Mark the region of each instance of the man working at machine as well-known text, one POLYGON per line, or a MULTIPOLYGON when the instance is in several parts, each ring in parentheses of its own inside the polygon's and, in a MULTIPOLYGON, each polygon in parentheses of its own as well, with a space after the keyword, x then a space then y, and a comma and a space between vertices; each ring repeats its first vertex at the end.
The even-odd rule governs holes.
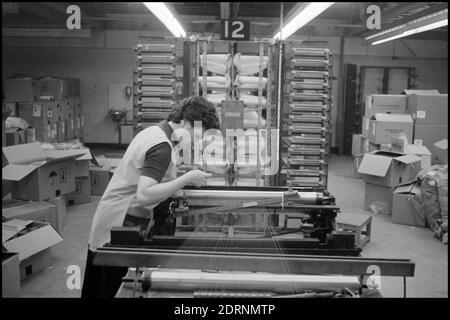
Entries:
POLYGON ((203 130, 219 127, 219 122, 213 106, 208 100, 199 96, 192 96, 181 101, 179 106, 163 121, 156 126, 148 127, 140 132, 129 145, 99 203, 92 222, 82 293, 82 297, 113 297, 119 288, 123 277, 127 273, 127 268, 115 267, 105 267, 93 265, 93 259, 95 255, 92 251, 110 241, 110 228, 125 226, 129 227, 138 225, 145 229, 150 222, 151 212, 153 208, 153 219, 158 213, 158 205, 182 188, 189 185, 199 187, 205 185, 209 174, 199 170, 192 170, 177 178, 177 172, 175 155, 173 150, 174 130, 181 128, 188 130, 193 138, 194 121, 202 121, 203 130))

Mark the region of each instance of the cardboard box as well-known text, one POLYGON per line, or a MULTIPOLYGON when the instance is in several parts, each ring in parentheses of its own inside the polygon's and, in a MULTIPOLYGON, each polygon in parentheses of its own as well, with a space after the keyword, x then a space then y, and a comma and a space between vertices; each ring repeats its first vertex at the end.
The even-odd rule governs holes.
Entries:
POLYGON ((15 252, 19 253, 20 269, 21 279, 24 279, 37 272, 45 268, 51 264, 51 247, 64 240, 55 230, 51 225, 45 223, 20 220, 11 220, 2 224, 2 241, 3 245, 8 252, 15 252))
POLYGON ((78 204, 87 203, 91 202, 91 182, 90 177, 78 177, 75 179, 75 183, 76 187, 74 193, 73 192, 74 197, 73 202, 74 200, 74 204, 78 204))
POLYGON ((80 80, 75 78, 66 78, 66 79, 68 82, 69 96, 73 97, 75 96, 79 96, 80 94, 80 80))
POLYGON ((412 181, 395 187, 393 194, 392 219, 392 222, 399 224, 412 225, 412 226, 425 227, 426 221, 425 213, 422 207, 420 197, 421 199, 421 194, 420 185, 417 181, 412 181))
POLYGON ((9 164, 2 169, 3 180, 11 181, 12 196, 17 199, 41 201, 56 197, 74 191, 75 187, 74 171, 75 167, 74 159, 84 154, 75 150, 44 151, 39 143, 32 143, 2 148, 9 163, 9 164))
POLYGON ((91 195, 102 196, 108 185, 111 178, 113 174, 110 170, 111 170, 111 166, 104 167, 106 168, 92 167, 91 165, 90 171, 91 191, 91 195))
POLYGON ((70 93, 67 79, 56 77, 44 77, 37 80, 37 93, 38 97, 46 96, 47 97, 52 97, 56 100, 62 100, 66 97, 68 97, 70 93))
POLYGON ((409 144, 407 145, 406 145, 404 153, 409 154, 413 154, 419 156, 421 159, 421 169, 425 169, 430 167, 431 165, 431 157, 432 155, 428 148, 424 146, 418 145, 413 145, 409 144))
POLYGON ((90 175, 90 161, 92 158, 91 153, 89 149, 80 149, 80 151, 84 151, 84 154, 75 160, 75 177, 89 177, 90 175))
POLYGON ((377 94, 371 94, 366 97, 365 110, 364 116, 369 118, 378 113, 397 114, 406 114, 407 96, 403 95, 377 94))
POLYGON ((354 134, 352 137, 352 155, 356 155, 364 153, 369 152, 369 143, 368 139, 363 137, 362 134, 354 134))
POLYGON ((29 220, 44 222, 51 224, 58 232, 61 232, 62 230, 58 224, 58 219, 56 207, 55 205, 43 201, 35 202, 31 201, 20 205, 2 209, 2 214, 6 219, 10 220, 14 219, 29 220))
POLYGON ((73 139, 74 138, 73 134, 74 128, 74 123, 73 119, 69 120, 65 120, 65 141, 69 141, 73 139))
POLYGON ((20 297, 20 293, 21 289, 20 284, 19 253, 12 253, 2 252, 2 298, 9 298, 20 297))
POLYGON ((363 154, 359 154, 361 155, 354 155, 353 164, 353 177, 361 179, 363 176, 362 174, 358 173, 358 170, 363 157, 363 154))
POLYGON ((17 102, 3 102, 2 105, 2 111, 9 113, 8 114, 8 116, 12 116, 16 117, 18 116, 17 109, 17 102), (10 111, 5 111, 8 110, 10 111))
POLYGON ((73 117, 75 118, 79 118, 81 115, 81 98, 79 97, 73 97, 72 100, 74 113, 73 111, 73 117))
POLYGON ((391 152, 381 151, 377 151, 372 153, 366 153, 363 158, 357 172, 363 174, 363 180, 367 183, 389 187, 393 187, 410 180, 414 178, 420 170, 421 158, 415 155, 405 155, 391 152))
POLYGON ((24 131, 25 139, 25 143, 31 143, 36 142, 36 137, 35 128, 29 128, 25 130, 24 131))
POLYGON ((448 139, 448 125, 434 125, 418 124, 414 124, 414 144, 424 145, 428 148, 431 149, 434 143, 444 139, 448 139))
POLYGON ((66 201, 65 196, 67 195, 63 195, 58 197, 50 199, 45 202, 47 202, 55 206, 57 214, 57 227, 56 229, 60 234, 64 228, 66 224, 66 218, 67 214, 66 205, 66 201))
POLYGON ((62 116, 64 120, 67 120, 74 119, 74 113, 73 100, 71 99, 65 99, 62 104, 62 116))
POLYGON ((73 137, 75 138, 79 138, 81 134, 81 121, 80 117, 76 117, 75 119, 74 117, 74 124, 73 137))
POLYGON ((37 90, 36 85, 37 87, 36 81, 30 77, 25 78, 21 78, 5 79, 4 84, 5 101, 18 102, 32 102, 37 100, 37 90))
POLYGON ((421 94, 412 94, 408 96, 408 112, 412 115, 414 119, 416 124, 442 124, 448 125, 448 94, 438 94, 440 95, 432 94, 425 95, 421 94))
POLYGON ((432 155, 432 159, 431 161, 433 165, 436 164, 447 165, 448 163, 448 139, 444 139, 442 140, 437 142, 432 145, 431 149, 432 155))
POLYGON ((370 119, 369 137, 369 142, 376 144, 391 144, 391 135, 397 135, 400 133, 404 133, 407 137, 408 141, 412 141, 413 137, 413 133, 414 125, 412 117, 410 115, 390 114, 377 114, 370 119))
POLYGON ((35 140, 41 142, 45 142, 52 143, 57 142, 57 125, 56 123, 52 123, 52 124, 44 126, 36 126, 34 127, 35 131, 35 140))
POLYGON ((367 139, 369 138, 370 122, 370 118, 366 117, 363 117, 362 120, 362 137, 366 138, 367 139))
POLYGON ((61 121, 57 123, 56 122, 57 130, 57 143, 66 141, 66 123, 65 121, 61 121))
POLYGON ((369 183, 365 183, 365 197, 364 208, 366 211, 370 211, 376 213, 383 213, 390 214, 392 211, 393 188, 369 183))
POLYGON ((18 103, 18 116, 28 122, 32 126, 41 126, 50 124, 57 121, 59 116, 60 108, 58 108, 58 103, 53 101, 39 101, 41 102, 25 103, 18 103))
POLYGON ((25 131, 17 128, 12 128, 10 129, 6 129, 6 133, 5 138, 6 136, 6 146, 13 146, 17 145, 24 144, 26 143, 25 136, 25 131))

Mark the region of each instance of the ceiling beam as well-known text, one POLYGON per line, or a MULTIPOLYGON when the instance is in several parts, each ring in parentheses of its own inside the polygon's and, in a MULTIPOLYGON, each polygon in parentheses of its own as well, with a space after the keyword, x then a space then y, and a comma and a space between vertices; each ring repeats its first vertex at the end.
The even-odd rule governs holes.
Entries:
POLYGON ((230 2, 220 2, 220 19, 225 20, 223 19, 227 20, 230 19, 230 13, 231 9, 230 2))

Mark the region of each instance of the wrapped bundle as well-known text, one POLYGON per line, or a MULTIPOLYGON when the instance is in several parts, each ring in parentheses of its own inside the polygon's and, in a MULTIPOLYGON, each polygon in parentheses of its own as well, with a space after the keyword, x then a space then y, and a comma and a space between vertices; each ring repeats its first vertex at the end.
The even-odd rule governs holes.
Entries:
MULTIPOLYGON (((230 54, 207 54, 206 63, 206 67, 207 71, 208 71, 219 74, 225 75, 230 68, 231 66, 231 58, 230 54)), ((203 56, 201 53, 200 57, 200 61, 202 66, 203 66, 203 56)))
MULTIPOLYGON (((259 72, 260 66, 259 68, 260 58, 259 56, 242 55, 238 53, 233 57, 233 62, 234 66, 238 69, 240 75, 242 76, 248 75, 252 75, 259 72)), ((263 60, 262 67, 263 71, 267 66, 268 62, 268 58, 267 56, 263 56, 263 60)))
POLYGON ((224 92, 220 93, 211 93, 206 96, 206 97, 211 103, 216 104, 220 104, 223 100, 227 100, 226 93, 224 92))
MULTIPOLYGON (((259 117, 257 112, 253 110, 244 110, 244 128, 258 128, 258 119, 259 117)), ((261 127, 265 127, 266 123, 265 119, 261 118, 260 121, 260 125, 261 127)))
MULTIPOLYGON (((228 73, 224 75, 226 76, 210 76, 206 77, 207 83, 207 87, 209 88, 213 87, 214 88, 229 88, 231 85, 231 78, 228 73)), ((198 79, 198 82, 201 87, 203 82, 203 78, 201 75, 198 79)))
MULTIPOLYGON (((258 96, 256 96, 244 93, 241 93, 239 99, 245 102, 243 103, 249 106, 253 106, 258 105, 258 96)), ((266 105, 266 98, 262 97, 261 98, 261 103, 262 105, 266 105)))
MULTIPOLYGON (((251 76, 247 76, 237 75, 234 84, 238 86, 239 88, 244 89, 253 89, 257 90, 259 87, 259 77, 251 76)), ((262 88, 265 88, 267 85, 267 78, 263 77, 261 79, 262 88)))

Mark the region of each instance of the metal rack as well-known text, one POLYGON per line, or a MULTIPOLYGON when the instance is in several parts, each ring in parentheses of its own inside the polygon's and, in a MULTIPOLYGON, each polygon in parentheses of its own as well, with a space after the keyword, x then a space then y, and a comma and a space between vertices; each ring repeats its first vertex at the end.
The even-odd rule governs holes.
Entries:
MULTIPOLYGON (((217 40, 209 38, 198 38, 194 45, 195 58, 193 59, 194 65, 193 93, 202 95, 208 98, 208 90, 221 90, 226 92, 225 100, 238 101, 240 97, 241 88, 233 83, 238 73, 234 65, 233 60, 236 53, 235 47, 236 41, 229 41, 217 40), (228 70, 231 80, 231 86, 224 88, 214 88, 208 85, 208 73, 206 69, 207 61, 209 53, 215 54, 208 50, 210 44, 216 42, 229 43, 229 51, 232 61, 230 70, 228 70)), ((270 149, 270 129, 275 128, 273 121, 273 117, 273 110, 275 107, 272 103, 272 97, 277 95, 271 92, 271 88, 276 89, 276 84, 272 83, 274 82, 273 69, 276 62, 269 60, 267 64, 267 83, 263 85, 263 58, 267 52, 268 57, 273 56, 274 47, 266 41, 247 41, 249 43, 257 43, 258 48, 256 53, 259 58, 259 69, 256 74, 259 78, 258 85, 248 90, 253 91, 257 91, 258 94, 257 99, 258 103, 251 106, 245 106, 243 110, 253 110, 257 112, 258 116, 258 121, 257 126, 253 129, 267 129, 267 134, 265 140, 268 155, 271 152, 278 152, 270 149), (262 126, 261 119, 264 107, 266 110, 266 125, 262 126), (266 103, 262 102, 265 97, 266 103)), ((241 178, 256 178, 256 185, 270 185, 270 179, 261 174, 263 170, 258 155, 256 167, 257 166, 256 174, 235 174, 235 183, 241 178)), ((258 140, 257 154, 260 155, 260 145, 258 140)), ((245 43, 246 41, 239 41, 239 43, 245 43)), ((245 127, 242 129, 248 129, 252 127, 245 127)), ((236 141, 230 142, 235 145, 236 141)))
POLYGON ((134 123, 136 132, 141 130, 166 118, 171 110, 176 99, 176 65, 177 61, 176 54, 176 44, 174 40, 167 43, 138 44, 135 48, 134 93, 134 123))
POLYGON ((327 185, 329 145, 330 139, 330 130, 331 80, 331 52, 327 49, 305 48, 286 47, 284 74, 284 89, 282 113, 282 130, 281 147, 282 167, 281 172, 286 178, 286 185, 326 189, 327 185))

